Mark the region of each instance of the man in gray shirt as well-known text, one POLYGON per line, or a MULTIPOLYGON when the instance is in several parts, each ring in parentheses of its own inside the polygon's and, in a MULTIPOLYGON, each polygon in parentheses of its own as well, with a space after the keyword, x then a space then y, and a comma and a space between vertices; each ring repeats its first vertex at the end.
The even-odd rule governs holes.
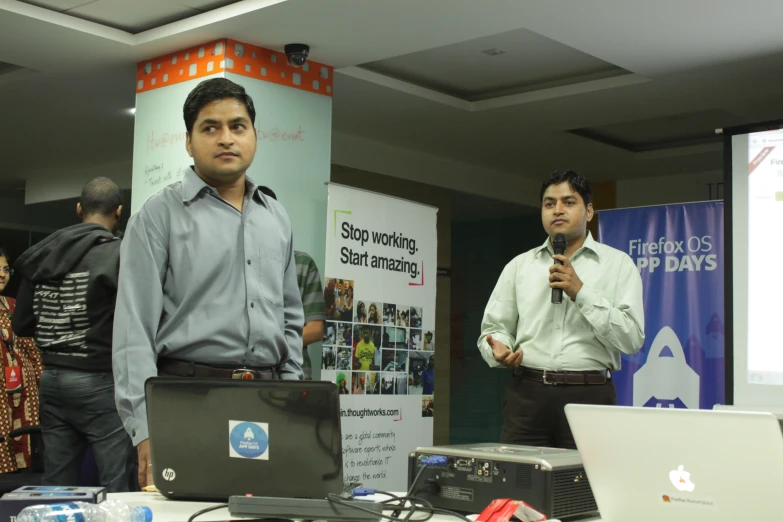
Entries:
POLYGON ((152 196, 130 220, 122 243, 119 286, 115 316, 113 354, 117 406, 125 427, 138 449, 140 486, 152 484, 144 385, 148 378, 159 374, 232 378, 301 379, 303 310, 297 282, 292 230, 288 217, 280 203, 264 195, 245 174, 256 153, 255 108, 244 88, 222 77, 201 82, 189 95, 183 109, 187 132, 186 147, 195 164, 182 179, 152 196))

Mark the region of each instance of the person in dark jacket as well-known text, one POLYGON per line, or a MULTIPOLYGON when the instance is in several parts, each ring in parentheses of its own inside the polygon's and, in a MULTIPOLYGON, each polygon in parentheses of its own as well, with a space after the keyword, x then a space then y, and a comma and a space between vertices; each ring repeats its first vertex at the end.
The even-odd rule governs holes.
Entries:
POLYGON ((17 335, 34 337, 42 355, 44 370, 40 385, 41 420, 45 449, 45 485, 78 486, 83 460, 88 444, 92 445, 102 485, 112 492, 129 491, 133 471, 128 467, 135 453, 129 436, 124 428, 116 409, 112 368, 112 336, 120 257, 120 239, 114 235, 122 213, 122 194, 120 188, 108 178, 95 178, 84 187, 76 211, 82 223, 58 231, 25 252, 14 265, 22 279, 12 326, 17 335))

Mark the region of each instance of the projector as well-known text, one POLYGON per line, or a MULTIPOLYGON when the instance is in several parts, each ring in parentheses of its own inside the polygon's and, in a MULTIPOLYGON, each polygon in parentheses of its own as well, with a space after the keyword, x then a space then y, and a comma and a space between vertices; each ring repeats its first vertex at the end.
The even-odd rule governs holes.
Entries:
POLYGON ((469 444, 432 447, 421 447, 409 454, 408 477, 409 489, 420 472, 412 495, 430 502, 434 507, 468 513, 481 513, 494 499, 507 498, 523 501, 550 518, 564 519, 597 512, 597 506, 578 452, 574 450, 495 444, 469 444))

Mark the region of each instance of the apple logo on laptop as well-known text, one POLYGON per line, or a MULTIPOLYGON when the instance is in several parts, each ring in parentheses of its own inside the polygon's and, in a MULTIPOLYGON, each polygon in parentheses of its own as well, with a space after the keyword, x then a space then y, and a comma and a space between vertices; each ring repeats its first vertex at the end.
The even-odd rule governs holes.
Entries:
POLYGON ((669 477, 672 484, 680 491, 692 492, 695 488, 695 484, 690 480, 690 473, 684 470, 684 466, 680 465, 677 469, 670 472, 669 477))

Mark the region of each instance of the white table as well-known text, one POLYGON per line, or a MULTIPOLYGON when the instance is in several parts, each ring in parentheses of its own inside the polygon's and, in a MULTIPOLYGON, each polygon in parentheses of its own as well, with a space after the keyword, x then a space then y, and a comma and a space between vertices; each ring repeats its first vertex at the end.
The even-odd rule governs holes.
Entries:
MULTIPOLYGON (((153 513, 153 522, 187 522, 190 516, 197 512, 218 504, 214 502, 190 502, 169 500, 157 493, 122 493, 109 495, 109 498, 121 500, 132 506, 149 506, 153 513)), ((213 511, 200 516, 195 522, 211 522, 233 520, 241 520, 230 516, 227 508, 221 510, 213 511)), ((458 522, 458 519, 443 515, 435 515, 429 521, 434 522, 458 522)), ((601 518, 591 518, 589 519, 582 519, 578 522, 601 522, 601 518)), ((376 497, 366 497, 367 499, 384 500, 388 497, 379 495, 376 497)))
MULTIPOLYGON (((187 522, 190 516, 197 512, 220 503, 212 502, 195 502, 173 501, 157 493, 140 493, 118 493, 107 495, 111 499, 121 500, 131 506, 147 506, 153 511, 153 522, 187 522)), ((197 519, 198 522, 220 521, 231 520, 228 509, 226 508, 205 514, 197 519)))

